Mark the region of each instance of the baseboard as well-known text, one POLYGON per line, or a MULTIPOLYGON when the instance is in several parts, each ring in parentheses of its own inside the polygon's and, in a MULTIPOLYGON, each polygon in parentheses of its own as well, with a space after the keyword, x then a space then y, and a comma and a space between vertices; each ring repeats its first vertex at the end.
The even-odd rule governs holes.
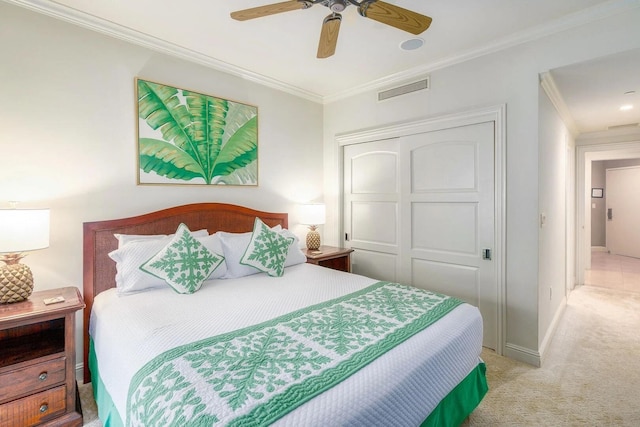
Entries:
POLYGON ((592 251, 607 252, 608 252, 607 248, 603 246, 592 246, 591 249, 592 251))
POLYGON ((541 367, 541 357, 539 352, 510 343, 506 343, 503 356, 511 358, 537 367, 541 367))
POLYGON ((549 326, 540 346, 539 352, 541 357, 541 367, 544 362, 546 352, 551 341, 555 333, 561 318, 566 308, 567 304, 567 299, 565 295, 562 300, 559 307, 554 316, 550 325, 549 326))

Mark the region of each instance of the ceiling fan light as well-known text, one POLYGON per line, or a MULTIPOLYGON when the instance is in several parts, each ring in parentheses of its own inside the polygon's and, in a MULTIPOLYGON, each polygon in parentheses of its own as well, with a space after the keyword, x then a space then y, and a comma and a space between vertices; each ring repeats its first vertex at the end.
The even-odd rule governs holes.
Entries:
POLYGON ((346 0, 330 0, 328 6, 332 12, 338 13, 341 12, 345 10, 347 6, 347 4, 346 0))

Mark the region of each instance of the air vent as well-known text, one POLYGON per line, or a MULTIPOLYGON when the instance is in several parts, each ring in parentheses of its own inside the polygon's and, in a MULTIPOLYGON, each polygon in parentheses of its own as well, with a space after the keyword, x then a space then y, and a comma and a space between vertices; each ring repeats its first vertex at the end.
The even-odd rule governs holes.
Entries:
POLYGON ((609 125, 608 130, 622 129, 629 128, 634 128, 640 126, 640 124, 638 123, 631 123, 629 124, 618 125, 610 126, 609 125))
POLYGON ((411 83, 390 89, 382 91, 378 93, 378 102, 409 93, 427 89, 429 89, 429 78, 427 78, 411 83))

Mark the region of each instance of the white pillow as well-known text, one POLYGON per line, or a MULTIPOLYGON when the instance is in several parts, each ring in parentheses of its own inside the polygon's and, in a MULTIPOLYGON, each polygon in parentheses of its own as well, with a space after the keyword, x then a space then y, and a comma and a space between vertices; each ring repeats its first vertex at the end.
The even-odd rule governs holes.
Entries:
MULTIPOLYGON (((117 273, 115 278, 117 291, 118 295, 124 295, 141 291, 151 288, 161 288, 167 286, 167 282, 146 272, 142 271, 139 267, 155 255, 167 245, 172 238, 172 235, 164 237, 152 239, 132 240, 122 247, 109 253, 110 258, 116 262, 117 273)), ((222 255, 223 251, 219 236, 214 235, 195 238, 212 252, 222 255)), ((223 262, 219 267, 214 270, 208 280, 222 278, 227 272, 226 263, 223 262)))
MULTIPOLYGON (((242 265, 240 262, 250 243, 252 232, 240 233, 220 232, 215 233, 220 236, 227 272, 223 279, 236 278, 259 273, 259 269, 246 265, 242 265)), ((306 256, 301 249, 299 244, 299 240, 292 232, 287 229, 283 229, 279 224, 270 229, 277 231, 286 238, 294 238, 290 246, 285 263, 285 267, 306 262, 306 256)))
POLYGON ((256 274, 260 272, 258 269, 250 266, 240 264, 240 261, 246 250, 251 239, 251 232, 241 233, 218 232, 215 234, 219 236, 222 245, 227 271, 223 277, 224 279, 235 278, 256 274))
MULTIPOLYGON (((132 241, 139 240, 150 240, 164 238, 169 237, 173 237, 173 234, 167 235, 136 235, 120 234, 116 233, 114 235, 118 241, 118 248, 120 248, 126 244, 132 241)), ((207 229, 190 232, 192 236, 197 237, 204 237, 209 235, 207 229)))
POLYGON ((279 233, 285 237, 294 239, 292 243, 289 247, 289 249, 285 263, 285 267, 308 262, 305 254, 300 247, 299 241, 298 237, 293 234, 290 230, 286 229, 282 229, 279 233))

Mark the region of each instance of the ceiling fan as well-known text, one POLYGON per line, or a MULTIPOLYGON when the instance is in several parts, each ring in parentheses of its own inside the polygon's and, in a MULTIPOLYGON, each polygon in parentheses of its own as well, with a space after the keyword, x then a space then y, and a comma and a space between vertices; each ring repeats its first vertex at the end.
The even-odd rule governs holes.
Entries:
POLYGON ((356 6, 361 16, 389 25, 412 34, 417 35, 428 29, 432 21, 430 17, 378 0, 291 0, 232 12, 231 17, 236 20, 243 21, 294 10, 307 9, 316 4, 320 4, 329 8, 333 12, 324 19, 321 32, 317 55, 318 58, 326 58, 331 56, 335 53, 340 25, 342 17, 340 13, 351 5, 356 6))

